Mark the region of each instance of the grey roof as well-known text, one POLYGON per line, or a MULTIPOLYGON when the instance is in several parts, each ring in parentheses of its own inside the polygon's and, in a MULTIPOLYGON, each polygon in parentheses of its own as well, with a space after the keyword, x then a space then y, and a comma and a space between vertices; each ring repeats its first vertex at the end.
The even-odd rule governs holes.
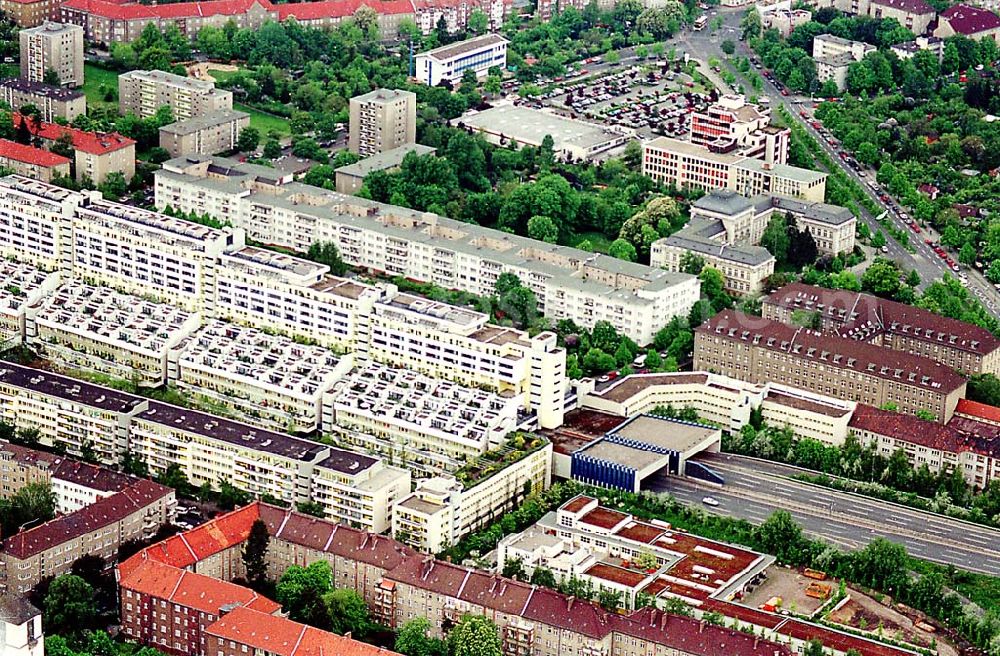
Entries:
POLYGON ((416 95, 414 92, 396 89, 379 88, 365 94, 353 97, 349 100, 352 102, 369 102, 381 100, 384 101, 392 101, 405 98, 410 98, 415 104, 416 100, 416 95))
POLYGON ((519 142, 540 145, 546 135, 551 136, 556 150, 560 150, 572 145, 589 150, 602 144, 620 139, 629 133, 602 125, 569 118, 543 111, 526 107, 505 105, 492 108, 464 116, 459 119, 459 124, 492 134, 501 135, 511 138, 519 142))
POLYGON ((777 196, 766 197, 764 197, 771 206, 781 210, 805 217, 805 218, 833 225, 840 225, 855 220, 853 213, 846 208, 819 202, 810 202, 777 196))
POLYGON ((0 619, 12 624, 21 625, 26 623, 33 618, 40 615, 41 611, 32 605, 24 596, 20 595, 5 594, 0 597, 0 619))
POLYGON ((840 54, 818 56, 814 58, 815 62, 819 64, 824 64, 833 67, 847 67, 856 62, 853 56, 849 53, 838 53, 840 54))
POLYGON ((162 84, 184 87, 194 90, 205 91, 211 91, 215 90, 215 86, 214 82, 205 81, 178 75, 158 70, 132 70, 121 75, 118 79, 142 79, 151 81, 162 84))
POLYGON ((747 265, 759 265, 775 258, 764 248, 759 246, 743 245, 727 245, 693 235, 687 235, 683 233, 678 233, 665 239, 664 243, 669 246, 747 265))
POLYGON ((249 114, 235 110, 224 110, 213 112, 179 121, 160 127, 159 132, 177 135, 186 135, 193 134, 199 131, 236 121, 249 120, 249 114))
POLYGON ((489 33, 474 38, 439 47, 423 53, 419 53, 418 56, 429 56, 439 60, 446 60, 480 48, 508 42, 508 40, 498 34, 493 33, 489 33))
POLYGON ((46 395, 85 405, 108 412, 121 413, 130 413, 145 402, 144 398, 109 388, 91 384, 80 380, 63 376, 47 371, 22 366, 8 362, 1 362, 0 367, 0 381, 13 386, 33 390, 46 395))
POLYGON ((714 190, 694 202, 692 207, 699 209, 715 213, 729 215, 733 215, 741 213, 753 208, 754 206, 751 200, 731 190, 714 190))
POLYGON ((83 97, 84 93, 80 90, 50 85, 35 81, 31 81, 21 78, 11 78, 0 81, 0 87, 11 89, 17 91, 51 99, 59 101, 68 101, 83 97))
POLYGON ((745 158, 734 165, 735 168, 740 168, 746 170, 769 173, 774 176, 788 179, 804 183, 808 183, 817 182, 825 179, 829 174, 796 167, 785 164, 774 164, 769 166, 761 160, 750 158, 745 158))
POLYGON ((421 155, 431 154, 437 152, 435 148, 414 143, 400 146, 371 156, 352 164, 343 166, 336 169, 336 173, 361 178, 374 171, 382 171, 400 166, 405 156, 411 152, 421 155))

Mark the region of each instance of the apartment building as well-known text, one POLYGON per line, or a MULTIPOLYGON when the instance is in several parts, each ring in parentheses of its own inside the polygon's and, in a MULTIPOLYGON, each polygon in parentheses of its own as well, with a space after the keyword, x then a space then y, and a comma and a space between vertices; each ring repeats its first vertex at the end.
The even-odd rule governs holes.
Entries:
POLYGON ((25 342, 44 356, 58 361, 67 366, 136 382, 140 386, 156 387, 167 382, 167 354, 198 327, 201 318, 171 305, 152 302, 139 297, 122 294, 106 287, 97 287, 70 280, 36 306, 28 309, 26 319, 25 342))
POLYGON ((70 159, 49 151, 0 138, 0 166, 16 174, 47 183, 58 177, 70 178, 70 159))
POLYGON ((455 470, 466 462, 503 443, 506 437, 515 427, 522 402, 511 394, 498 394, 422 375, 416 372, 369 362, 335 383, 329 393, 324 396, 322 425, 330 429, 339 442, 384 455, 416 472, 435 473, 455 470))
POLYGON ((782 164, 772 164, 753 158, 725 153, 717 153, 691 143, 666 137, 659 137, 643 143, 642 170, 643 174, 659 182, 681 189, 704 190, 729 189, 745 196, 776 195, 816 202, 824 201, 826 174, 782 164))
POLYGON ((777 10, 763 12, 761 16, 762 25, 763 29, 776 29, 783 38, 787 38, 794 29, 809 22, 812 18, 812 12, 801 9, 781 9, 777 10))
POLYGON ((386 205, 297 183, 272 169, 219 158, 196 157, 170 160, 156 174, 156 205, 210 215, 246 230, 249 238, 262 242, 281 245, 304 253, 314 242, 334 242, 347 263, 391 276, 403 276, 485 296, 493 293, 496 280, 504 272, 514 273, 536 294, 539 310, 552 320, 571 319, 588 328, 605 319, 639 344, 649 344, 657 330, 672 317, 687 313, 698 297, 699 284, 696 278, 571 248, 554 245, 403 208, 386 205))
POLYGON ((273 430, 308 433, 320 428, 323 395, 353 368, 354 357, 349 354, 341 357, 324 347, 298 343, 287 337, 269 334, 258 329, 212 320, 177 344, 169 355, 168 378, 175 381, 180 388, 208 399, 243 419, 273 430))
POLYGON ((429 86, 436 86, 445 81, 456 86, 461 80, 465 70, 471 70, 479 77, 485 77, 491 67, 506 68, 508 40, 496 33, 489 33, 440 47, 417 55, 415 61, 415 78, 420 82, 429 86))
POLYGON ((423 552, 438 553, 462 539, 465 535, 485 527, 504 514, 513 510, 530 494, 542 492, 551 485, 552 445, 543 437, 527 434, 516 434, 507 442, 510 447, 523 451, 521 456, 511 462, 506 459, 498 463, 487 458, 478 459, 452 475, 438 476, 418 481, 414 492, 399 500, 393 508, 393 538, 423 552))
POLYGON ((880 407, 892 403, 902 412, 912 414, 920 410, 930 411, 940 423, 947 422, 952 416, 959 399, 965 396, 966 380, 951 369, 926 357, 903 353, 865 342, 829 335, 763 318, 750 316, 727 310, 710 319, 695 331, 694 369, 710 370, 749 382, 762 383, 770 381, 789 386, 880 407))
POLYGON ((849 14, 879 19, 894 18, 906 29, 919 36, 926 33, 938 14, 932 6, 923 0, 812 0, 810 4, 817 8, 832 7, 849 14))
POLYGON ((371 173, 377 171, 393 172, 399 170, 406 156, 412 152, 419 156, 436 153, 436 149, 432 147, 411 143, 367 157, 357 162, 337 168, 335 174, 335 184, 337 193, 354 194, 362 187, 365 178, 371 173))
POLYGON ((40 301, 42 297, 50 293, 58 286, 60 278, 59 274, 42 271, 30 265, 17 262, 10 259, 2 259, 0 263, 0 280, 4 281, 0 291, 0 343, 5 349, 21 343, 25 330, 26 309, 40 301))
POLYGON ((717 269, 723 274, 727 290, 738 295, 752 295, 760 292, 766 279, 774 272, 774 258, 768 251, 758 245, 772 216, 782 212, 794 225, 811 233, 820 253, 832 255, 850 252, 854 250, 856 217, 847 209, 816 202, 805 202, 779 196, 762 196, 747 198, 726 190, 715 190, 692 203, 690 221, 681 231, 652 243, 650 265, 660 266, 672 271, 680 271, 685 253, 694 253, 702 257, 707 265, 717 269))
POLYGON ((942 38, 959 35, 978 41, 984 38, 996 40, 1000 37, 1000 18, 990 10, 960 3, 949 7, 939 14, 938 23, 933 35, 942 38))
POLYGON ((410 471, 387 466, 383 460, 266 430, 208 414, 156 402, 45 371, 4 363, 0 370, 0 420, 22 429, 38 429, 43 446, 64 445, 69 453, 80 456, 85 444, 104 464, 118 464, 127 452, 144 460, 156 476, 172 464, 179 464, 189 479, 197 485, 207 482, 216 487, 221 479, 255 495, 269 494, 289 502, 309 500, 312 492, 333 519, 355 523, 368 530, 380 532, 390 529, 392 503, 410 491, 410 471))
POLYGON ((21 28, 28 28, 37 26, 48 20, 58 20, 59 8, 59 0, 0 0, 0 10, 21 28))
POLYGON ((754 384, 712 372, 697 371, 660 374, 636 374, 623 378, 600 390, 595 390, 580 399, 582 408, 616 415, 624 418, 647 413, 658 407, 691 408, 703 419, 736 434, 750 422, 751 411, 759 410, 764 421, 769 425, 790 428, 797 437, 814 439, 833 445, 842 445, 848 434, 848 428, 856 403, 774 383, 754 384))
POLYGON ((228 111, 222 110, 201 115, 175 122, 159 128, 159 146, 175 157, 191 154, 201 154, 208 155, 235 150, 240 132, 249 125, 249 113, 232 110, 228 111))
POLYGON ((0 100, 7 103, 14 111, 20 111, 23 106, 30 104, 38 109, 43 121, 52 122, 57 118, 61 118, 70 123, 78 116, 86 113, 86 98, 82 91, 31 81, 21 78, 10 78, 0 82, 0 100))
POLYGON ((848 70, 851 64, 862 60, 868 54, 876 51, 875 46, 862 42, 848 40, 831 34, 822 34, 814 38, 812 55, 816 66, 817 78, 820 82, 833 81, 839 91, 843 91, 846 87, 846 79, 848 70))
POLYGON ((844 338, 875 344, 889 350, 929 358, 958 371, 969 374, 1000 373, 1000 340, 983 328, 936 314, 921 308, 879 298, 872 295, 841 290, 831 290, 794 282, 774 292, 763 299, 762 311, 765 318, 790 324, 796 317, 817 315, 822 331, 844 338))
POLYGON ((145 479, 137 479, 132 485, 113 495, 100 499, 74 513, 57 517, 49 521, 7 537, 0 546, 0 569, 3 573, 3 592, 24 595, 43 579, 68 573, 76 560, 85 555, 96 555, 112 562, 117 559, 118 547, 128 540, 142 540, 151 537, 161 525, 172 520, 176 504, 174 490, 145 479))
POLYGON ((81 87, 84 82, 84 31, 79 26, 53 22, 46 22, 38 26, 20 30, 19 35, 20 57, 20 77, 31 82, 44 82, 46 72, 50 70, 55 72, 62 87, 81 87))
POLYGON ((939 62, 943 59, 943 54, 945 45, 944 40, 938 37, 930 36, 918 36, 912 41, 895 44, 891 47, 892 52, 901 60, 907 60, 913 58, 919 51, 926 50, 934 54, 939 62))
POLYGON ((10 594, 2 594, 0 598, 0 652, 8 656, 44 656, 44 637, 41 612, 22 596, 10 594))
POLYGON ((349 128, 348 147, 351 152, 367 157, 414 143, 416 139, 416 96, 413 92, 391 89, 377 89, 366 94, 351 98, 349 102, 349 128))
POLYGON ((770 109, 747 102, 745 96, 737 94, 725 94, 704 110, 691 113, 691 143, 708 148, 714 152, 729 153, 760 159, 769 164, 786 164, 791 129, 772 126, 770 109))
POLYGON ((200 117, 223 111, 232 112, 232 92, 215 88, 214 83, 156 70, 133 70, 118 76, 119 94, 119 112, 124 115, 130 113, 140 118, 147 118, 155 115, 160 107, 167 106, 171 108, 174 119, 180 121, 194 117, 200 117))
POLYGON ((453 34, 466 31, 469 16, 476 10, 482 11, 488 18, 487 28, 492 31, 499 31, 506 16, 510 14, 513 6, 512 0, 414 0, 413 5, 416 23, 424 35, 428 35, 436 29, 439 22, 443 19, 449 33, 453 34))
MULTIPOLYGON (((116 132, 108 133, 89 132, 53 123, 42 122, 37 128, 33 122, 29 122, 30 131, 39 142, 46 147, 50 147, 56 142, 67 138, 72 141, 74 151, 73 172, 74 178, 79 182, 89 181, 96 185, 102 184, 110 173, 121 173, 128 182, 135 175, 135 141, 116 132)), ((24 118, 15 113, 13 119, 16 127, 24 118)))

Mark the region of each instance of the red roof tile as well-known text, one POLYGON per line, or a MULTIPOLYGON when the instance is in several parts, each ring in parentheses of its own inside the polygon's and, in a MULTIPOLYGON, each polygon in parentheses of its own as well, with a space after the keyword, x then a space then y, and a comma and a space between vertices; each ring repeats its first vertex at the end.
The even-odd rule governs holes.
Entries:
POLYGON ((362 6, 368 6, 381 15, 413 14, 413 7, 408 0, 321 0, 313 2, 285 3, 277 6, 279 20, 285 21, 289 18, 294 18, 299 21, 318 20, 329 18, 343 18, 351 16, 362 6))
POLYGON ((935 9, 923 0, 872 0, 872 4, 888 7, 903 11, 909 13, 918 15, 931 14, 935 13, 935 9))
POLYGON ((676 650, 680 653, 697 654, 701 656, 729 656, 736 654, 743 656, 789 656, 794 652, 786 645, 780 645, 737 630, 708 624, 693 618, 668 614, 655 609, 645 608, 627 617, 615 616, 615 630, 624 634, 655 642, 676 650))
POLYGON ((122 3, 105 0, 68 0, 61 7, 73 10, 77 10, 105 18, 117 20, 134 20, 148 18, 171 18, 204 17, 219 15, 233 16, 243 14, 256 4, 270 12, 275 12, 274 7, 269 0, 208 0, 201 2, 183 2, 155 5, 148 5, 129 3, 122 3))
POLYGON ((982 9, 964 4, 955 4, 940 13, 940 19, 947 21, 955 32, 966 36, 993 29, 1000 28, 1000 18, 988 10, 982 9))
POLYGON ((575 599, 545 588, 536 588, 525 609, 523 615, 526 619, 541 622, 559 628, 573 631, 597 639, 605 638, 612 629, 612 615, 592 602, 575 599))
POLYGON ((280 604, 259 595, 251 589, 211 577, 191 572, 152 560, 146 560, 122 574, 120 585, 124 588, 145 594, 206 613, 219 615, 221 607, 236 604, 269 614, 280 610, 280 604))
POLYGON ((926 447, 956 453, 967 450, 964 441, 959 433, 949 425, 945 425, 921 419, 914 416, 885 410, 864 404, 858 404, 854 413, 848 424, 849 428, 885 436, 926 447))
POLYGON ((898 648, 825 628, 817 625, 811 624, 794 619, 789 619, 778 628, 778 633, 805 641, 816 638, 827 648, 843 653, 854 648, 864 656, 910 656, 916 652, 898 648))
MULTIPOLYGON (((72 137, 74 149, 91 154, 99 155, 108 153, 135 145, 135 141, 116 132, 106 133, 94 133, 52 123, 41 122, 38 130, 34 131, 34 124, 29 122, 35 135, 46 141, 55 141, 67 134, 72 137)), ((13 113, 13 121, 16 127, 22 119, 21 114, 13 113)))
POLYGON ((965 399, 959 399, 955 413, 971 417, 986 420, 987 422, 1000 423, 1000 408, 982 403, 965 399))
POLYGON ((70 159, 49 151, 5 139, 0 139, 0 158, 33 164, 46 167, 53 167, 70 164, 70 159))

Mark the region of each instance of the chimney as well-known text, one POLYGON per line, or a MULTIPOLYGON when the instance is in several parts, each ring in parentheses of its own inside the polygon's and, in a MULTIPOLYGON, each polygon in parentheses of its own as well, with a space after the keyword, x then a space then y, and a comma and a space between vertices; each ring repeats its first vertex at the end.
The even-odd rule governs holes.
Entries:
POLYGON ((754 636, 753 649, 756 650, 758 646, 759 642, 759 638, 760 637, 755 634, 754 636))
POLYGON ((699 623, 699 634, 703 633, 706 624, 705 620, 700 620, 699 623))
POLYGON ((422 579, 426 579, 429 575, 433 568, 434 564, 434 560, 433 556, 426 556, 422 561, 422 579))
POLYGON ((568 599, 567 604, 567 610, 569 611, 572 609, 575 598, 574 596, 570 596, 568 599))

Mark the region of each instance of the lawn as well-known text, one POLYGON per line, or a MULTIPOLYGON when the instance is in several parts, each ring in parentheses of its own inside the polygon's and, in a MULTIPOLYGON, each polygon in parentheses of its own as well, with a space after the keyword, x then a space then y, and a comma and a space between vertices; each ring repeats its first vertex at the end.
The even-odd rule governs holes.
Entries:
POLYGON ((250 126, 258 130, 263 143, 269 131, 273 130, 277 132, 282 136, 288 136, 290 132, 288 121, 282 117, 266 113, 240 103, 234 103, 234 109, 248 113, 250 116, 250 126))
POLYGON ((118 80, 119 73, 89 64, 85 64, 85 81, 83 87, 83 91, 86 97, 87 103, 90 107, 109 104, 105 99, 104 89, 112 90, 117 96, 118 80))
POLYGON ((586 240, 590 241, 593 251, 606 254, 610 246, 611 242, 606 236, 601 233, 595 232, 587 232, 574 235, 570 241, 570 246, 576 247, 582 242, 586 240))

